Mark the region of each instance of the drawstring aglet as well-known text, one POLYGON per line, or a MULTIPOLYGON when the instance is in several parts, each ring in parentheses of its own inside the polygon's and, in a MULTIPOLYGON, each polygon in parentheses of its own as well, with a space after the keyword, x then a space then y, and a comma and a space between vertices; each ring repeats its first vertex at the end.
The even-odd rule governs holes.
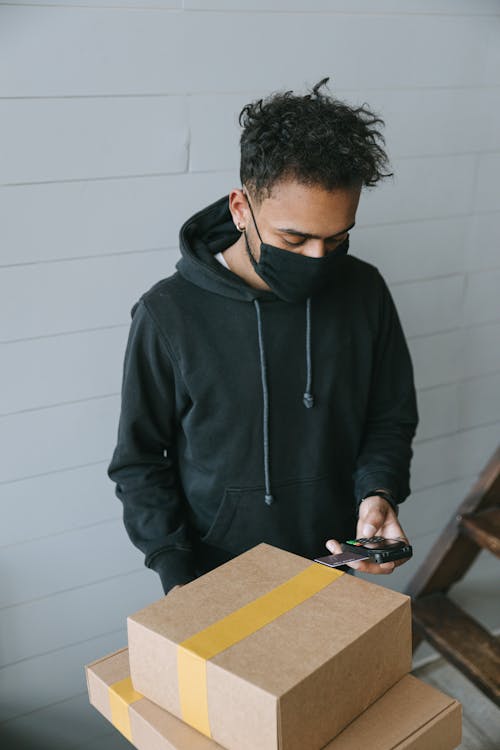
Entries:
POLYGON ((265 502, 268 506, 273 504, 275 501, 273 495, 267 494, 265 496, 265 502))
POLYGON ((303 402, 306 408, 310 408, 314 406, 314 399, 313 395, 307 392, 303 394, 303 402))

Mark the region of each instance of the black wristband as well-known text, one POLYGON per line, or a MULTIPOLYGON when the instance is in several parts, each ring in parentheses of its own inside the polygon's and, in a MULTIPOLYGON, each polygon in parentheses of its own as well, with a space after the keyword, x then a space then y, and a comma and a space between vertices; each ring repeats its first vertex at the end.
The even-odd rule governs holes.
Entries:
POLYGON ((367 497, 376 496, 382 497, 384 499, 390 504, 396 515, 398 515, 399 509, 398 505, 394 497, 390 491, 383 489, 375 489, 367 492, 360 500, 358 504, 358 512, 359 510, 359 506, 363 500, 367 498, 367 497))

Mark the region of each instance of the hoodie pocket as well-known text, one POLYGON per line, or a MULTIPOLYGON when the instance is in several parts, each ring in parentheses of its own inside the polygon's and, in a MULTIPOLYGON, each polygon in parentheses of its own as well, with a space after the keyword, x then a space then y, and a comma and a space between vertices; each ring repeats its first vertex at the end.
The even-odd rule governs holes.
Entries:
POLYGON ((269 506, 264 502, 265 486, 246 488, 226 488, 214 520, 207 533, 201 539, 202 543, 218 547, 233 555, 239 554, 262 542, 267 543, 309 558, 329 553, 324 544, 330 537, 343 540, 353 535, 356 526, 354 500, 350 493, 340 489, 329 475, 311 478, 295 479, 273 484, 274 503, 269 506))

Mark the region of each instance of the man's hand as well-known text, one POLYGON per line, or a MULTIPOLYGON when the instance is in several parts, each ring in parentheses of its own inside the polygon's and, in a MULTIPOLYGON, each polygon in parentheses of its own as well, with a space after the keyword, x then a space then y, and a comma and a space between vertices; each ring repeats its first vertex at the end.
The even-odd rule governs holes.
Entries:
MULTIPOLYGON (((359 506, 359 514, 356 532, 356 538, 378 536, 389 538, 400 538, 408 540, 391 505, 384 498, 377 496, 371 496, 364 499, 359 506)), ((398 566, 406 562, 410 558, 380 564, 366 560, 346 563, 351 567, 362 572, 377 574, 390 574, 398 566)), ((327 547, 332 554, 337 554, 343 551, 340 544, 337 540, 331 539, 326 542, 327 547)))

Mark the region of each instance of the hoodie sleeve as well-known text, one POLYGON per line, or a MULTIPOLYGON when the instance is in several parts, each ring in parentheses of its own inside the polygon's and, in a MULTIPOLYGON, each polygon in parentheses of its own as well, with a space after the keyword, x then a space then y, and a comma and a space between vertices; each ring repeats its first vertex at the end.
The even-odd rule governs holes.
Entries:
POLYGON ((375 487, 389 489, 399 504, 410 495, 409 479, 410 475, 410 462, 413 455, 411 444, 419 421, 412 364, 409 351, 393 299, 385 281, 377 270, 379 285, 379 332, 376 343, 368 409, 361 446, 353 476, 357 509, 362 498, 375 487))
POLYGON ((180 491, 175 466, 176 388, 176 365, 165 340, 160 334, 143 298, 132 309, 132 320, 124 358, 120 415, 117 442, 108 470, 108 475, 116 484, 115 493, 122 503, 124 524, 132 543, 144 553, 146 565, 159 573, 165 594, 176 584, 182 584, 194 579, 192 550, 189 539, 185 501, 180 491))

